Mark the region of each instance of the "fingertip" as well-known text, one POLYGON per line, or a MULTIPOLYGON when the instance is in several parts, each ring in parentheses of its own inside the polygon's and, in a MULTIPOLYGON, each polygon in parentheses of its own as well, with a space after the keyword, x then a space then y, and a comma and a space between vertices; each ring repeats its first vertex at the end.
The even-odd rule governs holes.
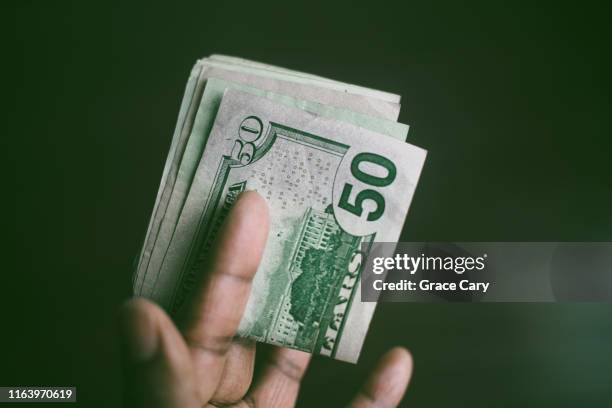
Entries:
POLYGON ((387 352, 383 358, 387 359, 395 365, 399 367, 403 367, 408 373, 412 372, 413 366, 414 364, 413 357, 409 350, 405 348, 400 346, 396 346, 387 352))
POLYGON ((354 401, 352 406, 357 407, 365 407, 382 405, 385 406, 397 406, 400 402, 404 395, 410 380, 412 372, 413 361, 410 352, 406 349, 402 347, 394 347, 383 355, 379 360, 370 376, 354 401))
POLYGON ((247 190, 242 192, 239 196, 239 200, 243 201, 246 200, 250 200, 254 202, 258 202, 261 206, 267 210, 267 202, 265 198, 255 190, 247 190))
POLYGON ((120 305, 119 310, 121 315, 125 314, 138 313, 138 311, 148 310, 150 308, 155 306, 153 302, 150 301, 143 297, 135 296, 125 301, 120 305))
POLYGON ((412 377, 414 363, 412 355, 405 347, 396 346, 386 353, 385 357, 389 368, 399 388, 403 388, 402 396, 412 377))
POLYGON ((165 314, 164 310, 154 302, 143 297, 135 296, 123 302, 119 308, 119 318, 123 325, 124 329, 128 330, 135 327, 132 323, 139 322, 143 322, 151 323, 152 326, 158 326, 157 322, 160 320, 160 316, 165 314))
POLYGON ((267 215, 268 207, 266 199, 255 190, 246 190, 239 195, 236 202, 236 206, 246 206, 250 211, 254 211, 264 213, 264 211, 267 215))
POLYGON ((125 391, 126 406, 150 407, 201 406, 195 402, 196 392, 187 348, 166 312, 158 305, 144 298, 136 297, 123 303, 119 309, 119 316, 126 386, 125 391))
POLYGON ((155 315, 157 306, 151 302, 143 298, 136 297, 124 302, 119 309, 119 325, 122 337, 126 359, 132 362, 141 362, 151 360, 157 352, 159 345, 159 338, 155 315))
POLYGON ((266 199, 254 190, 247 190, 240 194, 234 206, 234 212, 240 212, 244 211, 252 217, 257 219, 267 224, 269 215, 268 205, 266 199))

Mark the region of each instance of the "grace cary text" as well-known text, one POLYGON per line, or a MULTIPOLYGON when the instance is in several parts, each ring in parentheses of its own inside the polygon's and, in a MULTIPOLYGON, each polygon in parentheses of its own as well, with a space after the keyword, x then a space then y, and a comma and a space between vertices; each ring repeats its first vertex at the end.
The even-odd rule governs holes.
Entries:
POLYGON ((454 291, 458 290, 465 291, 478 291, 486 293, 490 285, 490 282, 472 282, 466 279, 462 279, 458 284, 454 282, 434 282, 427 280, 423 280, 416 282, 408 280, 402 280, 398 282, 385 282, 381 280, 373 280, 373 288, 377 291, 415 291, 419 290, 424 291, 454 291))

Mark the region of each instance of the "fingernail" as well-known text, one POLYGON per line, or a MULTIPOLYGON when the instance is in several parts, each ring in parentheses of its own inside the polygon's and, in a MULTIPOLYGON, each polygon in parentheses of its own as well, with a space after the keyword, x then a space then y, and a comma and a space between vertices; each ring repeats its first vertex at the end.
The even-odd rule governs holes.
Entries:
POLYGON ((123 340, 125 358, 135 363, 141 363, 151 360, 157 353, 159 342, 159 337, 157 329, 149 308, 145 300, 136 298, 125 303, 122 307, 120 313, 120 328, 123 340))

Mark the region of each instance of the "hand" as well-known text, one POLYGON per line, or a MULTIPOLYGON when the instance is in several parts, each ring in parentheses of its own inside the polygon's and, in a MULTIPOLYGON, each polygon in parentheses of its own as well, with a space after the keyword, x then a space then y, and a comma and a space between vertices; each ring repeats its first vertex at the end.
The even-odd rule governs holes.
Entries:
MULTIPOLYGON (((268 233, 268 213, 265 200, 255 192, 246 192, 241 195, 233 207, 220 234, 213 257, 202 273, 202 280, 191 301, 179 315, 177 328, 165 312, 153 303, 141 298, 132 299, 123 306, 121 312, 125 362, 127 407, 142 407, 291 407, 295 405, 300 383, 309 362, 310 354, 286 348, 275 348, 258 377, 252 385, 255 353, 255 343, 234 337, 248 298, 252 279, 260 262, 268 233)), ((395 407, 400 402, 409 381, 412 369, 412 361, 409 353, 403 348, 395 348, 383 356, 365 384, 349 406, 356 407, 395 407)))

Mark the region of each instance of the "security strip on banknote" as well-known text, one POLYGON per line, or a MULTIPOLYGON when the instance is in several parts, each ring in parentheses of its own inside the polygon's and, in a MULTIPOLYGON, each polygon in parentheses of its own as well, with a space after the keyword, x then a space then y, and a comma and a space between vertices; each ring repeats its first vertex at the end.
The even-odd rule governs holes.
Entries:
POLYGON ((399 111, 399 96, 233 57, 215 56, 198 61, 189 80, 151 219, 137 265, 134 280, 135 294, 151 298, 173 314, 183 305, 194 285, 202 261, 208 257, 220 227, 233 203, 242 191, 255 190, 265 198, 270 210, 270 230, 263 258, 253 282, 252 291, 238 331, 239 336, 266 343, 288 347, 352 362, 357 361, 376 303, 361 302, 360 272, 373 242, 393 242, 398 240, 426 155, 423 149, 405 143, 409 127, 395 122, 399 111))

